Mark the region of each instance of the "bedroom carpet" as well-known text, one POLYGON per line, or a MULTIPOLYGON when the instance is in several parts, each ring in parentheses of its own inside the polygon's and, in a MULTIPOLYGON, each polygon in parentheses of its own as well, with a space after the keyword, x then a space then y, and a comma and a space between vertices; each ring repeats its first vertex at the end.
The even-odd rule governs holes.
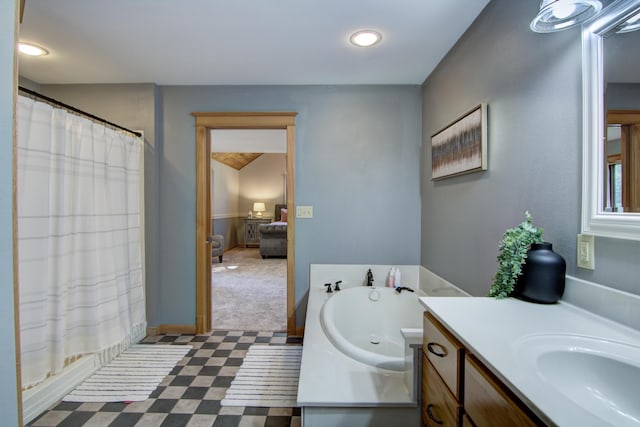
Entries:
POLYGON ((287 260, 283 258, 268 258, 263 260, 257 248, 235 248, 224 253, 223 263, 218 263, 216 259, 212 265, 212 304, 213 310, 212 321, 214 329, 256 331, 286 331, 286 288, 287 260))

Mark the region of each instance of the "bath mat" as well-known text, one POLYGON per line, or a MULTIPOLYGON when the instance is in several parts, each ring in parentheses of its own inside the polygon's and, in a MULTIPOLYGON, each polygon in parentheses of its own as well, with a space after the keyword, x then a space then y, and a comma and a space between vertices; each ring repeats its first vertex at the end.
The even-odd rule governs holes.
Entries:
POLYGON ((299 375, 302 352, 302 346, 282 346, 252 345, 224 398, 221 403, 224 406, 284 407, 297 407, 297 395, 299 375))
POLYGON ((146 400, 180 360, 188 353, 192 346, 186 345, 132 345, 109 363, 98 370, 90 377, 78 386, 62 400, 69 402, 118 402, 141 401, 146 400))

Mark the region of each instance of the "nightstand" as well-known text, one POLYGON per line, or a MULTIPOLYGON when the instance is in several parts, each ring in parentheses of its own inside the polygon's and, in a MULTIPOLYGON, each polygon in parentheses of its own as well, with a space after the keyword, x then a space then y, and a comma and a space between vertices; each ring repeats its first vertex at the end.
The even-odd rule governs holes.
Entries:
POLYGON ((272 218, 263 217, 261 218, 244 218, 244 245, 246 249, 250 245, 254 245, 259 246, 260 242, 259 225, 262 224, 268 224, 272 222, 272 218))

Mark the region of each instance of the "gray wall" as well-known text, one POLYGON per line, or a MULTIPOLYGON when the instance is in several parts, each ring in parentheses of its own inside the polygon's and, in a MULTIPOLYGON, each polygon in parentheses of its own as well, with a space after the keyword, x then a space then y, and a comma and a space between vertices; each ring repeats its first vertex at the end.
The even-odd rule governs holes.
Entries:
POLYGON ((164 123, 164 152, 161 180, 163 196, 161 200, 162 222, 161 241, 173 242, 165 248, 160 266, 160 275, 167 302, 161 308, 163 323, 192 323, 195 315, 195 223, 195 137, 194 120, 190 113, 196 111, 296 111, 295 204, 314 205, 314 219, 296 220, 296 287, 297 325, 302 326, 304 318, 304 300, 308 287, 309 263, 356 263, 417 264, 419 260, 420 211, 418 181, 420 130, 420 86, 338 86, 192 87, 162 87, 164 123))
POLYGON ((314 218, 296 221, 296 287, 297 325, 304 324, 304 300, 308 287, 309 263, 351 263, 418 264, 420 251, 419 155, 421 121, 420 86, 253 86, 157 87, 150 85, 41 85, 43 93, 128 127, 145 130, 149 154, 145 159, 147 199, 147 307, 149 324, 193 324, 195 319, 195 132, 192 111, 296 111, 295 203, 314 206, 314 218))
POLYGON ((14 61, 16 1, 0 1, 0 28, 8 30, 0 32, 0 86, 0 250, 0 308, 0 355, 0 377, 2 381, 0 388, 0 410, 3 425, 17 426, 21 420, 18 413, 19 401, 16 366, 16 325, 14 315, 13 254, 13 224, 12 213, 13 169, 12 162, 13 150, 12 146, 14 126, 13 105, 15 85, 14 61))
POLYGON ((617 109, 640 110, 640 83, 608 83, 606 90, 605 98, 606 104, 606 109, 617 109))
POLYGON ((423 85, 422 216, 421 263, 425 266, 474 295, 486 295, 496 269, 497 246, 505 229, 520 223, 524 218, 524 210, 530 210, 534 223, 544 228, 544 236, 566 260, 568 274, 638 294, 638 266, 640 262, 640 242, 601 238, 595 238, 595 272, 576 267, 576 235, 580 230, 581 194, 581 42, 579 29, 549 34, 536 34, 529 30, 529 23, 538 11, 538 2, 493 0, 423 85), (431 182, 430 136, 453 119, 480 102, 488 102, 488 171, 435 182, 431 182))
POLYGON ((233 248, 244 243, 243 242, 241 232, 242 232, 243 226, 242 218, 221 218, 217 219, 212 219, 212 229, 214 234, 220 234, 224 236, 225 240, 225 250, 233 248))

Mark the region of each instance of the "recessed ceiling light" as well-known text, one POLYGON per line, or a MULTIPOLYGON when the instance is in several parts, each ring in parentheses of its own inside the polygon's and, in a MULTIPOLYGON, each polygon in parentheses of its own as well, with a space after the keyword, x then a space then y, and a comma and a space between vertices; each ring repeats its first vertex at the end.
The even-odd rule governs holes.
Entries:
POLYGON ((364 30, 354 33, 350 38, 350 42, 356 46, 361 47, 369 47, 374 45, 380 42, 382 38, 381 34, 375 31, 371 30, 364 30))
POLYGON ((33 56, 46 56, 49 52, 45 49, 41 47, 31 43, 19 42, 18 45, 18 50, 22 53, 26 55, 33 56))

